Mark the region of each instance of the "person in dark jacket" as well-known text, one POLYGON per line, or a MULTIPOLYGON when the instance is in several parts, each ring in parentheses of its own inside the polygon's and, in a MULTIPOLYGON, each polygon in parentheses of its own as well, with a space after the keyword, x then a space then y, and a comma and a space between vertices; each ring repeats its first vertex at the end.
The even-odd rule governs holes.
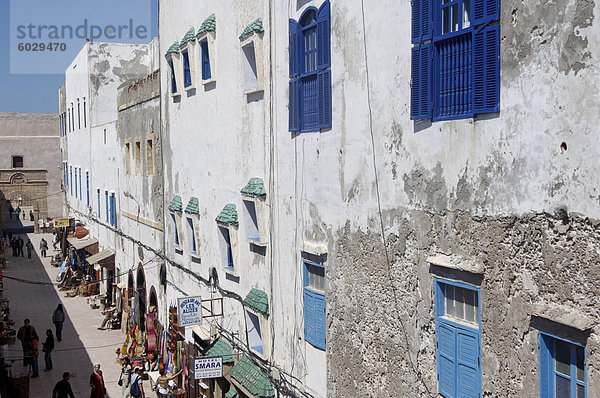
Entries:
POLYGON ((63 379, 56 384, 52 392, 52 398, 75 398, 71 387, 69 382, 70 376, 70 372, 63 372, 63 379))
POLYGON ((55 326, 56 330, 56 337, 58 342, 61 342, 62 338, 62 334, 63 324, 65 319, 65 315, 63 307, 63 305, 59 303, 57 307, 53 313, 52 320, 55 326))
POLYGON ((43 350, 45 354, 45 367, 46 365, 45 371, 49 371, 53 369, 52 362, 51 354, 54 347, 54 337, 51 329, 47 329, 46 334, 46 340, 43 344, 43 350))
POLYGON ((22 258, 24 255, 24 250, 23 252, 24 245, 24 241, 20 236, 18 239, 18 243, 19 251, 18 255, 19 255, 19 253, 22 258))

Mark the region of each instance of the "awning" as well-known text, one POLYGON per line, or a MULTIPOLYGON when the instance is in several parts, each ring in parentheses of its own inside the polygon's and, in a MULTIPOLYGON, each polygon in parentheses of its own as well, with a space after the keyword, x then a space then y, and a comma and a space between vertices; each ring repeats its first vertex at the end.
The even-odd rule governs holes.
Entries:
POLYGON ((248 357, 244 356, 231 370, 229 374, 231 378, 237 382, 241 388, 242 387, 250 393, 254 397, 266 398, 273 397, 275 395, 273 386, 267 375, 248 357))
POLYGON ((77 250, 83 249, 94 244, 98 243, 98 240, 94 238, 80 239, 76 239, 78 238, 70 237, 72 238, 67 238, 67 240, 72 247, 77 250))
POLYGON ((192 328, 192 332, 196 334, 198 337, 204 341, 210 341, 210 331, 205 328, 204 326, 200 325, 194 325, 192 328))
POLYGON ((105 267, 109 269, 114 269, 114 259, 111 261, 107 260, 114 256, 115 252, 110 249, 106 249, 98 253, 87 258, 86 260, 88 264, 93 265, 97 264, 101 266, 105 267))

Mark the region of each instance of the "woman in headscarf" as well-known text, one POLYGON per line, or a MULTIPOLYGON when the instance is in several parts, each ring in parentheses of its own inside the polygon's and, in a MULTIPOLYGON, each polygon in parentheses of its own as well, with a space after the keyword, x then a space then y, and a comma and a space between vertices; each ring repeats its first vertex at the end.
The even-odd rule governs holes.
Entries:
POLYGON ((94 366, 93 371, 90 377, 90 381, 91 393, 90 398, 105 398, 106 390, 101 370, 100 369, 100 364, 97 362, 94 366))

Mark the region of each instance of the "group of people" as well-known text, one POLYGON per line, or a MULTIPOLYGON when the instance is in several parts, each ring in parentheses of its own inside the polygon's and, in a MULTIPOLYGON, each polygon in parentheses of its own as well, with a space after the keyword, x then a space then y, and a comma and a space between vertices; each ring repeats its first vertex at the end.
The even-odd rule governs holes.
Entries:
MULTIPOLYGON (((23 359, 24 365, 31 365, 32 373, 32 378, 39 377, 38 359, 39 351, 39 337, 35 328, 30 323, 30 319, 24 319, 24 325, 17 331, 17 339, 21 341, 23 353, 23 359)), ((51 354, 55 347, 55 341, 52 329, 46 329, 46 338, 42 345, 42 352, 44 352, 45 366, 45 371, 51 371, 53 367, 51 354)), ((58 304, 57 308, 53 311, 52 320, 56 329, 56 337, 58 342, 62 341, 62 332, 65 315, 62 304, 58 304)))
MULTIPOLYGON (((0 239, 0 246, 3 252, 7 245, 12 249, 13 257, 24 257, 24 246, 26 249, 29 260, 31 258, 33 249, 33 244, 29 238, 26 243, 20 236, 12 236, 12 232, 7 232, 4 230, 0 239)), ((48 244, 46 240, 42 237, 39 247, 42 257, 46 257, 48 248, 48 244)))

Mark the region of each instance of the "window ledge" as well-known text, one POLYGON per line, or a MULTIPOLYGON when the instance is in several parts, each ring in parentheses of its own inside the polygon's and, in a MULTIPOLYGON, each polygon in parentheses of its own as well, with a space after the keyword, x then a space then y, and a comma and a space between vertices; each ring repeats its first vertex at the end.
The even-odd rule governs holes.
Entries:
POLYGON ((204 80, 202 80, 202 85, 205 86, 212 84, 216 82, 216 78, 211 77, 211 78, 204 80))
POLYGON ((172 93, 169 95, 173 98, 182 96, 181 95, 181 92, 180 91, 176 91, 178 92, 172 93))
POLYGON ((174 249, 176 254, 181 254, 179 255, 183 254, 183 250, 180 246, 176 245, 174 245, 174 249))
POLYGON ((236 277, 239 277, 239 275, 236 268, 234 267, 224 266, 224 269, 226 273, 236 277))
POLYGON ((554 304, 537 303, 532 306, 531 315, 548 320, 577 329, 581 331, 586 331, 593 328, 594 324, 593 320, 582 313, 570 307, 554 304))
POLYGON ((464 258, 456 255, 451 256, 440 254, 436 256, 427 257, 426 261, 436 266, 469 272, 475 274, 484 274, 484 266, 481 262, 464 258))
POLYGON ((191 91, 196 89, 196 86, 193 84, 189 85, 191 86, 184 87, 184 90, 187 92, 191 91))
POLYGON ((250 244, 260 247, 266 247, 268 246, 268 242, 263 242, 251 239, 247 239, 250 244))
POLYGON ((244 95, 247 95, 245 96, 256 94, 265 92, 263 88, 254 88, 256 89, 246 90, 244 91, 244 95))

